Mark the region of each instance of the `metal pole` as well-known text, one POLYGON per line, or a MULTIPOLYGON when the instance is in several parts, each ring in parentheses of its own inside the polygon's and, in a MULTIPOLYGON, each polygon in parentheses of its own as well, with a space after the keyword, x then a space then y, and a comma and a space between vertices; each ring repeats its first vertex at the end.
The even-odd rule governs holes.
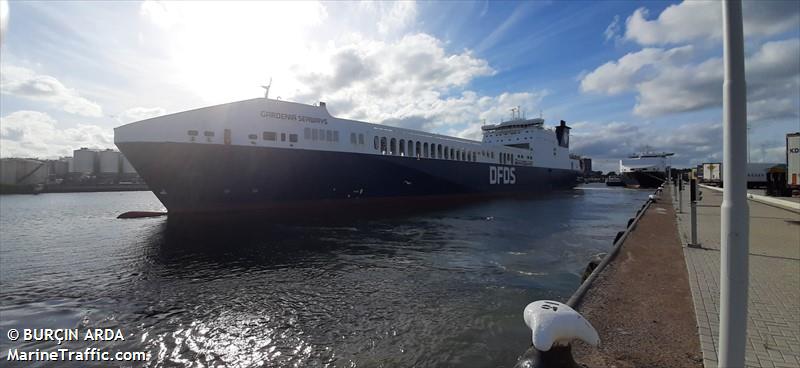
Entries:
POLYGON ((691 242, 687 245, 690 247, 699 247, 697 240, 697 190, 696 179, 692 178, 690 181, 690 202, 691 224, 691 242))
POLYGON ((677 200, 678 196, 677 175, 676 177, 673 177, 673 188, 674 194, 673 198, 677 200))
POLYGON ((678 176, 678 193, 679 209, 679 213, 683 213, 683 202, 682 197, 684 196, 682 195, 683 189, 682 179, 682 174, 678 176))
POLYGON ((722 2, 724 46, 723 123, 723 177, 725 181, 721 211, 721 263, 720 286, 720 336, 719 367, 736 367, 745 365, 748 287, 749 210, 746 195, 746 152, 747 142, 746 119, 746 89, 743 44, 742 0, 726 0, 722 2))

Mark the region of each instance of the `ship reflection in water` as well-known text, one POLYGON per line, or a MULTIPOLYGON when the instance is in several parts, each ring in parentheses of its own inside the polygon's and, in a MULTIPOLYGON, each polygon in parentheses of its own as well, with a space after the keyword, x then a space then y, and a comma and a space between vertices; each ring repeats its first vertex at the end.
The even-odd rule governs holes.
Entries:
MULTIPOLYGON (((609 188, 599 184, 537 198, 488 201, 450 209, 379 219, 350 219, 324 223, 281 223, 250 220, 205 221, 194 225, 163 218, 116 220, 115 215, 132 209, 158 210, 161 206, 152 194, 144 192, 59 194, 3 197, 0 239, 0 328, 120 328, 127 340, 92 344, 106 351, 149 351, 154 366, 421 366, 454 365, 471 367, 511 365, 528 344, 530 333, 522 322, 521 309, 534 299, 566 299, 577 286, 585 263, 592 255, 608 249, 615 234, 635 212, 650 192, 609 188)), ((0 338, 0 359, 5 360, 9 347, 49 350, 61 348, 86 349, 88 342, 66 342, 60 346, 42 341, 13 346, 4 335, 0 338)))

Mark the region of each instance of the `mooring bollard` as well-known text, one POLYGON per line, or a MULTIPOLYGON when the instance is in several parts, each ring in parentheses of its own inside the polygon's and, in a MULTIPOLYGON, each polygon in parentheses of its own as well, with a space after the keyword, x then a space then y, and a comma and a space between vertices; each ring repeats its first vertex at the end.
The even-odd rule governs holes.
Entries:
POLYGON ((544 300, 533 302, 526 306, 523 313, 524 321, 532 329, 532 345, 514 367, 519 368, 581 368, 572 356, 570 343, 574 340, 578 339, 596 347, 600 342, 599 336, 593 326, 581 315, 569 306, 556 301, 544 300))
POLYGON ((688 247, 697 248, 701 247, 697 240, 697 186, 696 179, 690 179, 690 205, 691 237, 691 241, 688 245, 688 247))

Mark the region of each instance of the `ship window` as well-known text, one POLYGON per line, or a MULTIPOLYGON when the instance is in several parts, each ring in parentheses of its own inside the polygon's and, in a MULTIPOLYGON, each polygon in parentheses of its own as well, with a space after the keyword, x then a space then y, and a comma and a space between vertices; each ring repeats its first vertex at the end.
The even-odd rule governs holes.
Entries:
POLYGON ((361 145, 363 145, 365 141, 364 140, 364 134, 359 134, 358 137, 358 143, 361 145))
POLYGON ((205 131, 204 134, 207 137, 214 137, 215 133, 212 131, 205 131))
POLYGON ((326 140, 330 142, 331 141, 333 141, 333 132, 330 130, 326 130, 326 140))
POLYGON ((258 137, 257 134, 249 134, 248 137, 251 140, 257 140, 258 137))
POLYGON ((334 130, 333 133, 333 141, 335 142, 339 142, 339 131, 334 130))
POLYGON ((311 129, 309 128, 305 128, 304 131, 304 139, 308 140, 311 139, 311 129))
POLYGON ((297 142, 298 140, 298 135, 296 134, 289 134, 289 141, 292 142, 297 142))
POLYGON ((399 142, 399 155, 401 156, 405 156, 406 148, 405 150, 406 143, 404 139, 400 139, 399 142))
POLYGON ((286 133, 281 133, 281 141, 286 141, 286 133))
MULTIPOLYGON (((274 132, 263 132, 263 139, 266 140, 271 141, 275 141, 277 138, 277 134, 274 132)), ((250 138, 253 139, 255 138, 250 138)), ((255 136, 254 134, 253 136, 255 136)))
POLYGON ((196 130, 190 130, 186 133, 190 136, 196 136, 198 135, 198 131, 196 130))
POLYGON ((350 140, 351 144, 357 144, 356 134, 355 133, 351 133, 350 136, 350 140))
POLYGON ((312 136, 312 140, 316 141, 317 140, 319 139, 318 132, 318 130, 317 129, 313 129, 311 130, 312 136))
POLYGON ((390 141, 389 150, 389 154, 394 155, 396 154, 396 140, 395 138, 391 138, 390 141))

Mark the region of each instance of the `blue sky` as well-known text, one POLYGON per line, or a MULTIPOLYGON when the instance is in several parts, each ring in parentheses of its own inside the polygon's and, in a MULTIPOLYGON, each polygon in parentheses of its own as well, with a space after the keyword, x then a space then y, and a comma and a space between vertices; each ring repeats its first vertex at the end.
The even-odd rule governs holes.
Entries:
MULTIPOLYGON (((602 2, 598 1, 472 2, 289 3, 269 2, 217 3, 211 2, 9 2, 8 22, 2 38, 0 101, 0 156, 52 157, 69 154, 74 147, 113 147, 113 127, 147 117, 263 95, 260 86, 273 77, 272 97, 311 103, 321 100, 338 116, 478 139, 481 121, 496 122, 510 115, 510 108, 520 105, 530 117, 541 112, 550 125, 563 118, 573 126, 573 151, 593 157, 602 170, 613 170, 619 157, 646 148, 676 152, 675 166, 721 159, 721 9, 717 2, 602 2)), ((800 129, 800 3, 789 1, 745 1, 744 6, 752 161, 782 161, 785 133, 800 129)))

